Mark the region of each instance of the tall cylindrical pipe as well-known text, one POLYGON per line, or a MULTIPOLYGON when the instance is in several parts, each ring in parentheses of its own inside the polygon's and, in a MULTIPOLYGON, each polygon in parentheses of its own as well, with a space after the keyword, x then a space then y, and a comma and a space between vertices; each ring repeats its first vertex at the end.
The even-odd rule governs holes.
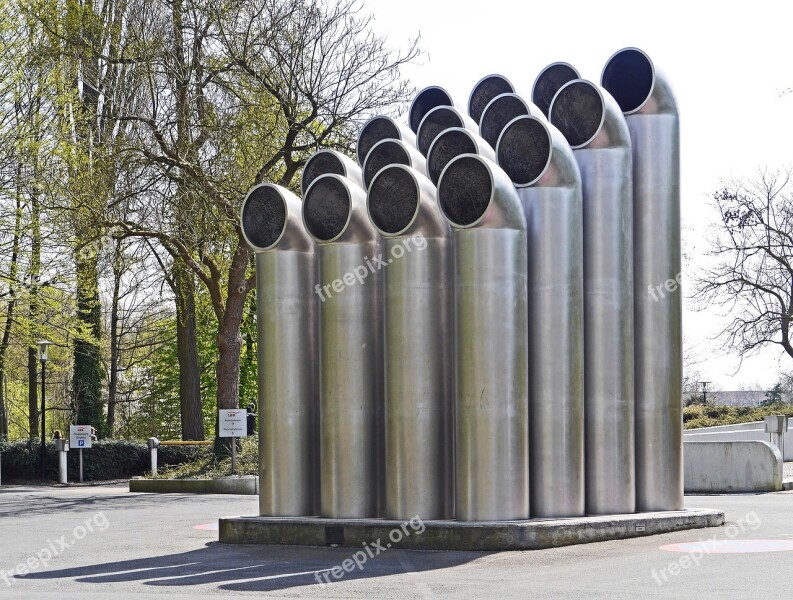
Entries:
POLYGON ((329 149, 323 149, 315 152, 311 155, 304 166, 301 178, 301 191, 304 196, 314 179, 325 174, 336 174, 347 178, 354 182, 357 186, 362 186, 362 172, 360 167, 349 157, 335 150, 329 149))
POLYGON ((375 144, 366 156, 363 168, 363 181, 365 190, 369 188, 375 175, 384 167, 394 164, 408 165, 426 176, 426 161, 423 155, 419 153, 417 149, 400 140, 392 139, 385 139, 375 144))
POLYGON ((451 128, 442 132, 434 140, 428 152, 426 166, 428 176, 433 183, 437 185, 443 170, 452 159, 462 154, 468 153, 481 155, 491 161, 495 161, 495 153, 492 147, 477 134, 469 130, 461 128, 451 128))
POLYGON ((385 139, 397 139, 402 141, 411 146, 416 147, 416 140, 415 133, 402 123, 389 116, 381 115, 369 119, 363 126, 358 136, 356 147, 356 154, 359 165, 363 166, 367 154, 376 143, 385 139))
POLYGON ((444 88, 437 86, 428 86, 420 91, 413 100, 408 111, 408 123, 410 128, 414 133, 418 131, 418 128, 422 120, 427 113, 434 108, 440 106, 454 106, 454 102, 450 94, 444 88))
POLYGON ((365 192, 346 178, 329 173, 316 179, 306 193, 303 204, 303 220, 307 230, 319 245, 319 283, 316 289, 319 306, 321 516, 338 518, 368 518, 380 516, 381 508, 384 459, 382 409, 382 304, 380 274, 372 265, 379 253, 379 236, 367 217, 365 192))
POLYGON ((479 132, 482 138, 495 148, 501 133, 506 125, 515 118, 522 115, 528 115, 541 116, 539 109, 514 93, 506 93, 495 97, 488 104, 482 113, 479 126, 479 132))
POLYGON ((453 228, 454 253, 456 401, 455 416, 456 518, 466 521, 527 519, 529 514, 528 448, 528 409, 526 220, 515 189, 507 175, 496 164, 475 154, 463 154, 450 162, 443 171, 438 187, 439 205, 453 228))
POLYGON ((430 148, 432 143, 438 135, 447 129, 456 127, 467 129, 478 134, 478 129, 477 125, 470 117, 454 107, 448 106, 439 106, 429 111, 422 120, 416 133, 417 145, 418 150, 426 157, 430 148))
POLYGON ((241 208, 241 228, 246 241, 256 251, 258 354, 258 387, 260 463, 259 511, 262 516, 309 516, 318 514, 319 476, 318 443, 318 397, 317 298, 314 292, 317 281, 315 242, 306 232, 301 219, 302 202, 287 189, 271 184, 255 186, 246 197, 241 208))
POLYGON ((452 330, 453 291, 451 278, 452 252, 449 226, 438 210, 435 188, 424 175, 404 165, 384 167, 376 176, 367 194, 370 219, 383 237, 384 254, 389 264, 385 272, 384 306, 385 366, 386 518, 406 520, 418 514, 425 519, 453 519, 453 348, 449 334, 452 330))
POLYGON ((546 117, 548 116, 551 103, 558 90, 567 83, 573 80, 581 78, 578 72, 571 64, 564 62, 555 62, 545 67, 538 75, 532 87, 532 91, 531 96, 533 104, 537 106, 546 117))
POLYGON ((679 117, 671 86, 645 53, 635 48, 626 48, 612 56, 602 73, 602 84, 614 97, 625 115, 631 136, 633 156, 633 181, 635 368, 637 507, 641 511, 681 510, 683 506, 682 404, 682 296, 679 284, 681 271, 679 117), (676 285, 665 287, 671 281, 676 285))
POLYGON ((508 123, 498 141, 497 152, 498 162, 515 184, 526 216, 527 226, 528 270, 530 476, 531 512, 533 517, 581 517, 585 511, 584 480, 584 382, 583 225, 581 176, 572 150, 562 134, 543 117, 521 116, 508 123))
POLYGON ((493 98, 505 93, 515 93, 516 91, 512 83, 504 76, 497 74, 490 74, 479 80, 474 86, 468 100, 468 114, 476 123, 480 123, 481 117, 485 108, 493 98))
POLYGON ((551 122, 563 133, 573 149, 582 176, 584 227, 584 301, 586 488, 586 509, 589 514, 631 513, 635 511, 634 380, 633 355, 632 166, 630 137, 625 119, 617 104, 608 92, 588 81, 574 80, 562 87, 553 100, 549 112, 551 122))

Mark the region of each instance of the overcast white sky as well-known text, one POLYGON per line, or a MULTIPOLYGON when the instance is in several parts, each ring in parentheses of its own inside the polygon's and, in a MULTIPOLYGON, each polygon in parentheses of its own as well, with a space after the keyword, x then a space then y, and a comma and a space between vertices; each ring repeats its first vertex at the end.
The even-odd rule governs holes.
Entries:
MULTIPOLYGON (((669 1, 657 4, 617 0, 547 2, 485 0, 477 2, 441 0, 364 0, 366 9, 375 15, 377 29, 388 36, 392 46, 399 46, 420 31, 422 48, 428 52, 421 63, 404 70, 417 87, 440 84, 464 104, 473 85, 485 74, 502 73, 527 97, 536 76, 547 63, 569 61, 588 79, 599 82, 601 68, 613 52, 627 45, 644 49, 674 86, 681 115, 682 171, 682 208, 685 249, 693 258, 688 276, 707 247, 703 238, 716 219, 710 197, 722 181, 756 175, 760 167, 783 168, 793 166, 793 93, 783 94, 793 83, 793 2, 762 0, 734 2, 669 1)), ((738 356, 720 351, 721 343, 712 340, 722 320, 716 311, 693 313, 685 300, 684 330, 687 342, 698 356, 702 379, 713 381, 716 390, 774 385, 780 368, 793 371, 793 361, 774 348, 744 362, 737 374, 738 356)))

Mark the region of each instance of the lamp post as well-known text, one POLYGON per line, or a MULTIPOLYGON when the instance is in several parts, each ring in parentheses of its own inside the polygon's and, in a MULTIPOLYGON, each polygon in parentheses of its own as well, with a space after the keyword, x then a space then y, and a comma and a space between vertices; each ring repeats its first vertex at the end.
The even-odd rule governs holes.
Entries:
POLYGON ((707 402, 707 385, 712 382, 706 381, 700 381, 702 382, 698 382, 702 385, 703 393, 703 405, 708 403, 707 402))
POLYGON ((39 359, 41 363, 41 367, 42 371, 41 376, 41 440, 40 459, 41 479, 43 483, 45 479, 45 426, 46 394, 45 390, 46 382, 46 362, 48 358, 48 347, 53 343, 47 340, 43 339, 37 342, 39 349, 39 359))

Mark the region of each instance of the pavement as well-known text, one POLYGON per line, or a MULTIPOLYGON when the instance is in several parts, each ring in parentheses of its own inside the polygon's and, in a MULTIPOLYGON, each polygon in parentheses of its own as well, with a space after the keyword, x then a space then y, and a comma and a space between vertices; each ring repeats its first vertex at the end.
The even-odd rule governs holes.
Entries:
POLYGON ((157 494, 130 494, 122 484, 86 487, 0 487, 0 598, 27 599, 167 598, 384 598, 427 599, 452 598, 641 600, 691 598, 701 600, 752 599, 766 595, 788 597, 789 573, 793 572, 793 492, 686 497, 686 507, 724 509, 728 521, 725 527, 527 552, 442 552, 377 549, 376 540, 356 557, 351 548, 222 545, 217 542, 217 519, 221 516, 257 514, 256 496, 157 494))

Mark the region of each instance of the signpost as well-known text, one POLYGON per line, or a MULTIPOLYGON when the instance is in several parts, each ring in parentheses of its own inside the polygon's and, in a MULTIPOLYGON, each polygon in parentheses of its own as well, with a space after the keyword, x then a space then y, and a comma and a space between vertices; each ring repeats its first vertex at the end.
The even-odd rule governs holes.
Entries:
POLYGON ((91 448, 91 441, 92 427, 89 425, 70 425, 70 440, 69 445, 70 449, 77 448, 79 451, 79 481, 83 483, 83 449, 91 448))
POLYGON ((232 475, 236 473, 236 438, 241 437, 247 437, 247 411, 244 409, 218 409, 218 437, 231 437, 232 459, 231 471, 232 475))

